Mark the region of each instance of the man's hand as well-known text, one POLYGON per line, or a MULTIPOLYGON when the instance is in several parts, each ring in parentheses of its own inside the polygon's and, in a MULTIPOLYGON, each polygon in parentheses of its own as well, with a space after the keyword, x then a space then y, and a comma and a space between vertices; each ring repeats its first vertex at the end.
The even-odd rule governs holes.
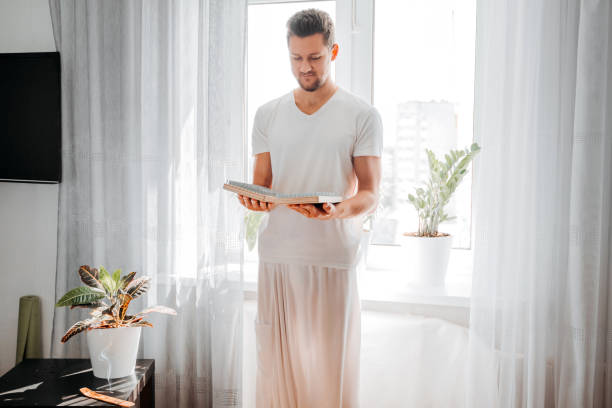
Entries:
POLYGON ((257 200, 238 194, 238 198, 240 203, 245 207, 250 210, 255 211, 269 211, 276 207, 276 204, 257 200))
POLYGON ((309 218, 314 218, 322 220, 326 220, 334 218, 342 218, 343 210, 342 203, 335 205, 331 203, 324 203, 322 206, 323 210, 312 204, 288 204, 287 207, 309 218))

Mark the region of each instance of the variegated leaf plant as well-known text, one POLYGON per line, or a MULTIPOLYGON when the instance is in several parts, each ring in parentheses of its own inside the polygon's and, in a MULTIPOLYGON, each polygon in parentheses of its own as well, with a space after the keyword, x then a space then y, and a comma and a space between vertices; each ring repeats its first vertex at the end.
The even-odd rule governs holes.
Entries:
POLYGON ((147 313, 154 312, 176 315, 176 310, 163 306, 155 306, 144 310, 139 313, 132 315, 127 314, 127 310, 131 301, 146 292, 149 287, 150 278, 146 276, 134 279, 136 272, 132 272, 121 277, 121 270, 117 269, 112 275, 101 265, 100 270, 84 265, 79 268, 78 273, 82 282, 86 285, 70 290, 56 303, 56 307, 68 306, 72 309, 76 307, 91 309, 90 318, 75 323, 62 337, 61 342, 65 342, 73 336, 85 330, 124 327, 153 326, 150 322, 143 319, 147 313))

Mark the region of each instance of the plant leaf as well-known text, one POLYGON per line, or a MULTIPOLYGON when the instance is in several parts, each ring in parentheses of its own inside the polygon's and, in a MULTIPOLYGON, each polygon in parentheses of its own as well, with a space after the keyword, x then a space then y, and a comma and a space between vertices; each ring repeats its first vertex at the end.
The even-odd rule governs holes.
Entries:
POLYGON ((103 285, 106 292, 110 295, 112 295, 115 291, 115 286, 113 278, 110 276, 106 269, 102 266, 100 268, 99 280, 102 284, 103 285))
POLYGON ((100 301, 95 301, 95 302, 84 304, 80 304, 72 305, 71 304, 70 309, 79 308, 89 308, 94 309, 106 306, 106 304, 100 301))
POLYGON ((116 300, 115 300, 112 305, 102 311, 102 314, 105 315, 111 316, 113 319, 115 315, 114 310, 114 309, 117 303, 116 300))
POLYGON ((120 289, 124 290, 132 281, 136 273, 137 272, 131 272, 122 278, 121 277, 120 286, 119 284, 120 289))
POLYGON ((265 214, 264 212, 247 211, 247 213, 245 216, 246 227, 246 231, 245 238, 248 245, 249 251, 252 251, 256 243, 258 230, 261 223, 265 214))
POLYGON ((90 327, 95 320, 93 319, 88 319, 86 320, 80 321, 74 324, 64 335, 61 340, 62 343, 64 343, 72 337, 77 334, 85 330, 90 327))
POLYGON ((153 326, 150 322, 142 320, 137 322, 129 324, 130 327, 137 327, 142 326, 153 327, 153 326))
POLYGON ((78 287, 69 291, 56 303, 56 307, 64 306, 81 305, 86 304, 93 303, 105 297, 105 292, 86 286, 81 286, 83 287, 78 287))
POLYGON ((91 269, 89 265, 84 265, 79 268, 78 273, 82 282, 88 286, 104 290, 103 286, 97 277, 97 269, 91 269))
POLYGON ((126 289, 126 293, 134 299, 143 294, 149 289, 149 282, 150 278, 145 276, 146 277, 141 277, 132 281, 132 282, 126 289))
POLYGON ((127 310, 132 299, 132 296, 128 294, 119 294, 118 297, 121 303, 120 302, 119 313, 119 320, 122 321, 124 320, 127 310))
POLYGON ((137 316, 145 315, 146 314, 151 312, 155 312, 160 313, 172 315, 177 315, 177 313, 175 309, 161 305, 157 305, 152 307, 144 310, 137 314, 137 316))
POLYGON ((112 278, 115 284, 115 288, 119 288, 119 284, 121 275, 121 269, 118 269, 113 273, 112 278))
POLYGON ((103 317, 103 313, 106 309, 107 307, 105 304, 104 306, 93 309, 90 313, 91 316, 97 319, 102 319, 103 317))

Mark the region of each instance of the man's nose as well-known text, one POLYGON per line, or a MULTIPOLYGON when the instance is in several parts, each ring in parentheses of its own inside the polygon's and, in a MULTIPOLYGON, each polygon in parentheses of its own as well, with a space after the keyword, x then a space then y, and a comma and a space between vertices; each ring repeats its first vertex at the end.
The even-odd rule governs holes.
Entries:
POLYGON ((307 62, 303 62, 300 66, 300 72, 302 73, 306 73, 311 71, 311 65, 307 62))

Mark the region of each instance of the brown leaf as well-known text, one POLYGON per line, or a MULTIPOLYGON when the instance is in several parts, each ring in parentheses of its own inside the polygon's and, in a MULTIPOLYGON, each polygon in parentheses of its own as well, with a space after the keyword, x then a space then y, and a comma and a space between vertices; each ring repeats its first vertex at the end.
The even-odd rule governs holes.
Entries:
POLYGON ((118 302, 114 301, 113 304, 104 310, 102 312, 103 315, 107 315, 113 317, 111 318, 115 318, 115 310, 114 310, 117 303, 118 302))
POLYGON ((146 277, 141 277, 134 280, 126 287, 126 293, 130 295, 134 299, 143 294, 149 289, 149 284, 150 278, 145 276, 146 277))
POLYGON ((64 343, 73 336, 85 330, 91 326, 94 321, 94 319, 89 319, 81 321, 80 321, 74 324, 64 335, 61 340, 62 343, 64 343))
POLYGON ((126 316, 126 318, 123 323, 130 325, 130 324, 143 320, 144 316, 126 316))
POLYGON ((123 321, 125 317, 129 304, 132 300, 132 296, 128 294, 119 294, 118 297, 121 303, 119 309, 119 321, 123 321))
POLYGON ((88 286, 104 290, 104 287, 97 277, 97 271, 98 270, 94 269, 95 273, 90 269, 89 265, 84 265, 79 268, 78 272, 81 279, 83 283, 84 283, 88 286))
POLYGON ((130 273, 122 278, 121 277, 120 286, 119 284, 120 289, 125 290, 132 281, 136 273, 137 272, 130 272, 130 273))

